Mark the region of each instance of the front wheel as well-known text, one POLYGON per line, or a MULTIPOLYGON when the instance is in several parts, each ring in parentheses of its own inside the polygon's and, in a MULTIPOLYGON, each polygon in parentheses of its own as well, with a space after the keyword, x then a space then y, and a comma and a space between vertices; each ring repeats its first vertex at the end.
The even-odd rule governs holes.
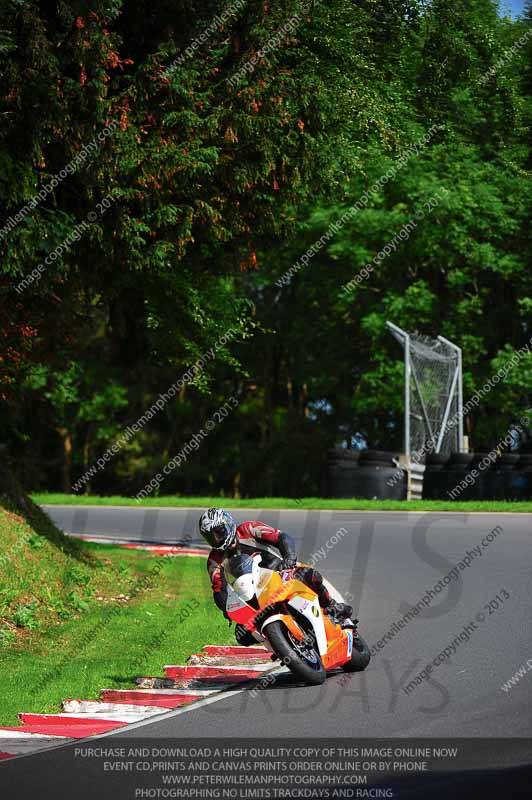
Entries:
POLYGON ((350 659, 347 663, 343 665, 343 669, 348 672, 363 671, 369 663, 371 657, 369 649, 364 639, 359 635, 355 633, 353 644, 352 654, 350 659))
POLYGON ((326 671, 321 661, 319 654, 314 647, 298 640, 289 632, 282 622, 276 620, 265 627, 263 634, 272 646, 274 651, 297 677, 311 685, 320 685, 325 681, 326 671))

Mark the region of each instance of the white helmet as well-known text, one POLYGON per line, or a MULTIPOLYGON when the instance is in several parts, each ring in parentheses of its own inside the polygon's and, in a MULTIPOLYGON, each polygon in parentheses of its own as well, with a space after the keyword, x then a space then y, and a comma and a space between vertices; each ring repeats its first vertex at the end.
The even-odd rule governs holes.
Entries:
POLYGON ((225 550, 235 541, 237 525, 235 520, 225 509, 211 508, 202 514, 199 521, 199 531, 202 536, 212 548, 216 549, 225 550))

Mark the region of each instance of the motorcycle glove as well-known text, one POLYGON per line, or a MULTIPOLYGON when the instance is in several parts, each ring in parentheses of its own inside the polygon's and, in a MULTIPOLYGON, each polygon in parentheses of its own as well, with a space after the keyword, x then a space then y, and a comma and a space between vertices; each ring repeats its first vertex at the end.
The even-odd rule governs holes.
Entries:
POLYGON ((281 553, 283 569, 293 568, 297 562, 297 558, 295 550, 295 544, 293 538, 288 534, 284 532, 279 533, 278 546, 281 553))
POLYGON ((286 570, 295 568, 297 565, 297 560, 294 556, 290 556, 285 558, 281 560, 280 570, 286 570))

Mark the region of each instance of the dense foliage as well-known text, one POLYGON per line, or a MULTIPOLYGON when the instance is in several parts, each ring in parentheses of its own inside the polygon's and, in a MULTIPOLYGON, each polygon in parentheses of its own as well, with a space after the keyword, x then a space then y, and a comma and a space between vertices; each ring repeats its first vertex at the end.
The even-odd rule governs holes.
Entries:
MULTIPOLYGON (((76 491, 136 493, 178 453, 179 465, 165 474, 160 493, 319 494, 321 465, 327 448, 340 442, 389 448, 402 446, 402 377, 400 348, 385 330, 385 320, 431 335, 443 334, 464 347, 465 395, 473 394, 511 354, 531 340, 532 289, 530 223, 532 7, 518 21, 500 16, 494 0, 267 0, 230 3, 100 0, 89 3, 4 1, 0 13, 0 299, 1 444, 28 487, 67 490, 110 447, 118 451, 76 491), (434 197, 437 203, 364 281, 348 292, 342 288, 434 197), (393 177, 371 192, 364 207, 324 241, 305 265, 283 280, 291 266, 387 172, 393 177), (186 372, 174 396, 129 436, 123 434, 186 372), (429 132, 424 144, 398 168, 399 158, 429 132), (209 351, 202 369, 189 369, 209 351), (184 447, 203 429, 199 445, 184 447)), ((532 354, 524 358, 465 421, 474 448, 492 447, 532 403, 532 354)))

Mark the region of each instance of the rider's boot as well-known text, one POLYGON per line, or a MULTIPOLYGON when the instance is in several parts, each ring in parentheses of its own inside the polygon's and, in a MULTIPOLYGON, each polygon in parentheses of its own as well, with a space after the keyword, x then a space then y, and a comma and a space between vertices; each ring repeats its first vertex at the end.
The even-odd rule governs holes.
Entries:
POLYGON ((353 613, 353 608, 349 605, 336 601, 333 599, 323 583, 322 583, 317 592, 319 601, 321 606, 331 616, 340 619, 350 618, 353 613))
POLYGON ((329 603, 324 607, 327 612, 330 616, 335 617, 341 620, 346 619, 351 617, 353 613, 353 609, 350 605, 340 602, 334 600, 331 597, 329 603))
POLYGON ((315 569, 308 567, 300 569, 297 576, 301 579, 316 592, 321 607, 331 616, 340 621, 347 619, 353 614, 353 608, 346 604, 333 600, 323 581, 323 576, 315 569))

